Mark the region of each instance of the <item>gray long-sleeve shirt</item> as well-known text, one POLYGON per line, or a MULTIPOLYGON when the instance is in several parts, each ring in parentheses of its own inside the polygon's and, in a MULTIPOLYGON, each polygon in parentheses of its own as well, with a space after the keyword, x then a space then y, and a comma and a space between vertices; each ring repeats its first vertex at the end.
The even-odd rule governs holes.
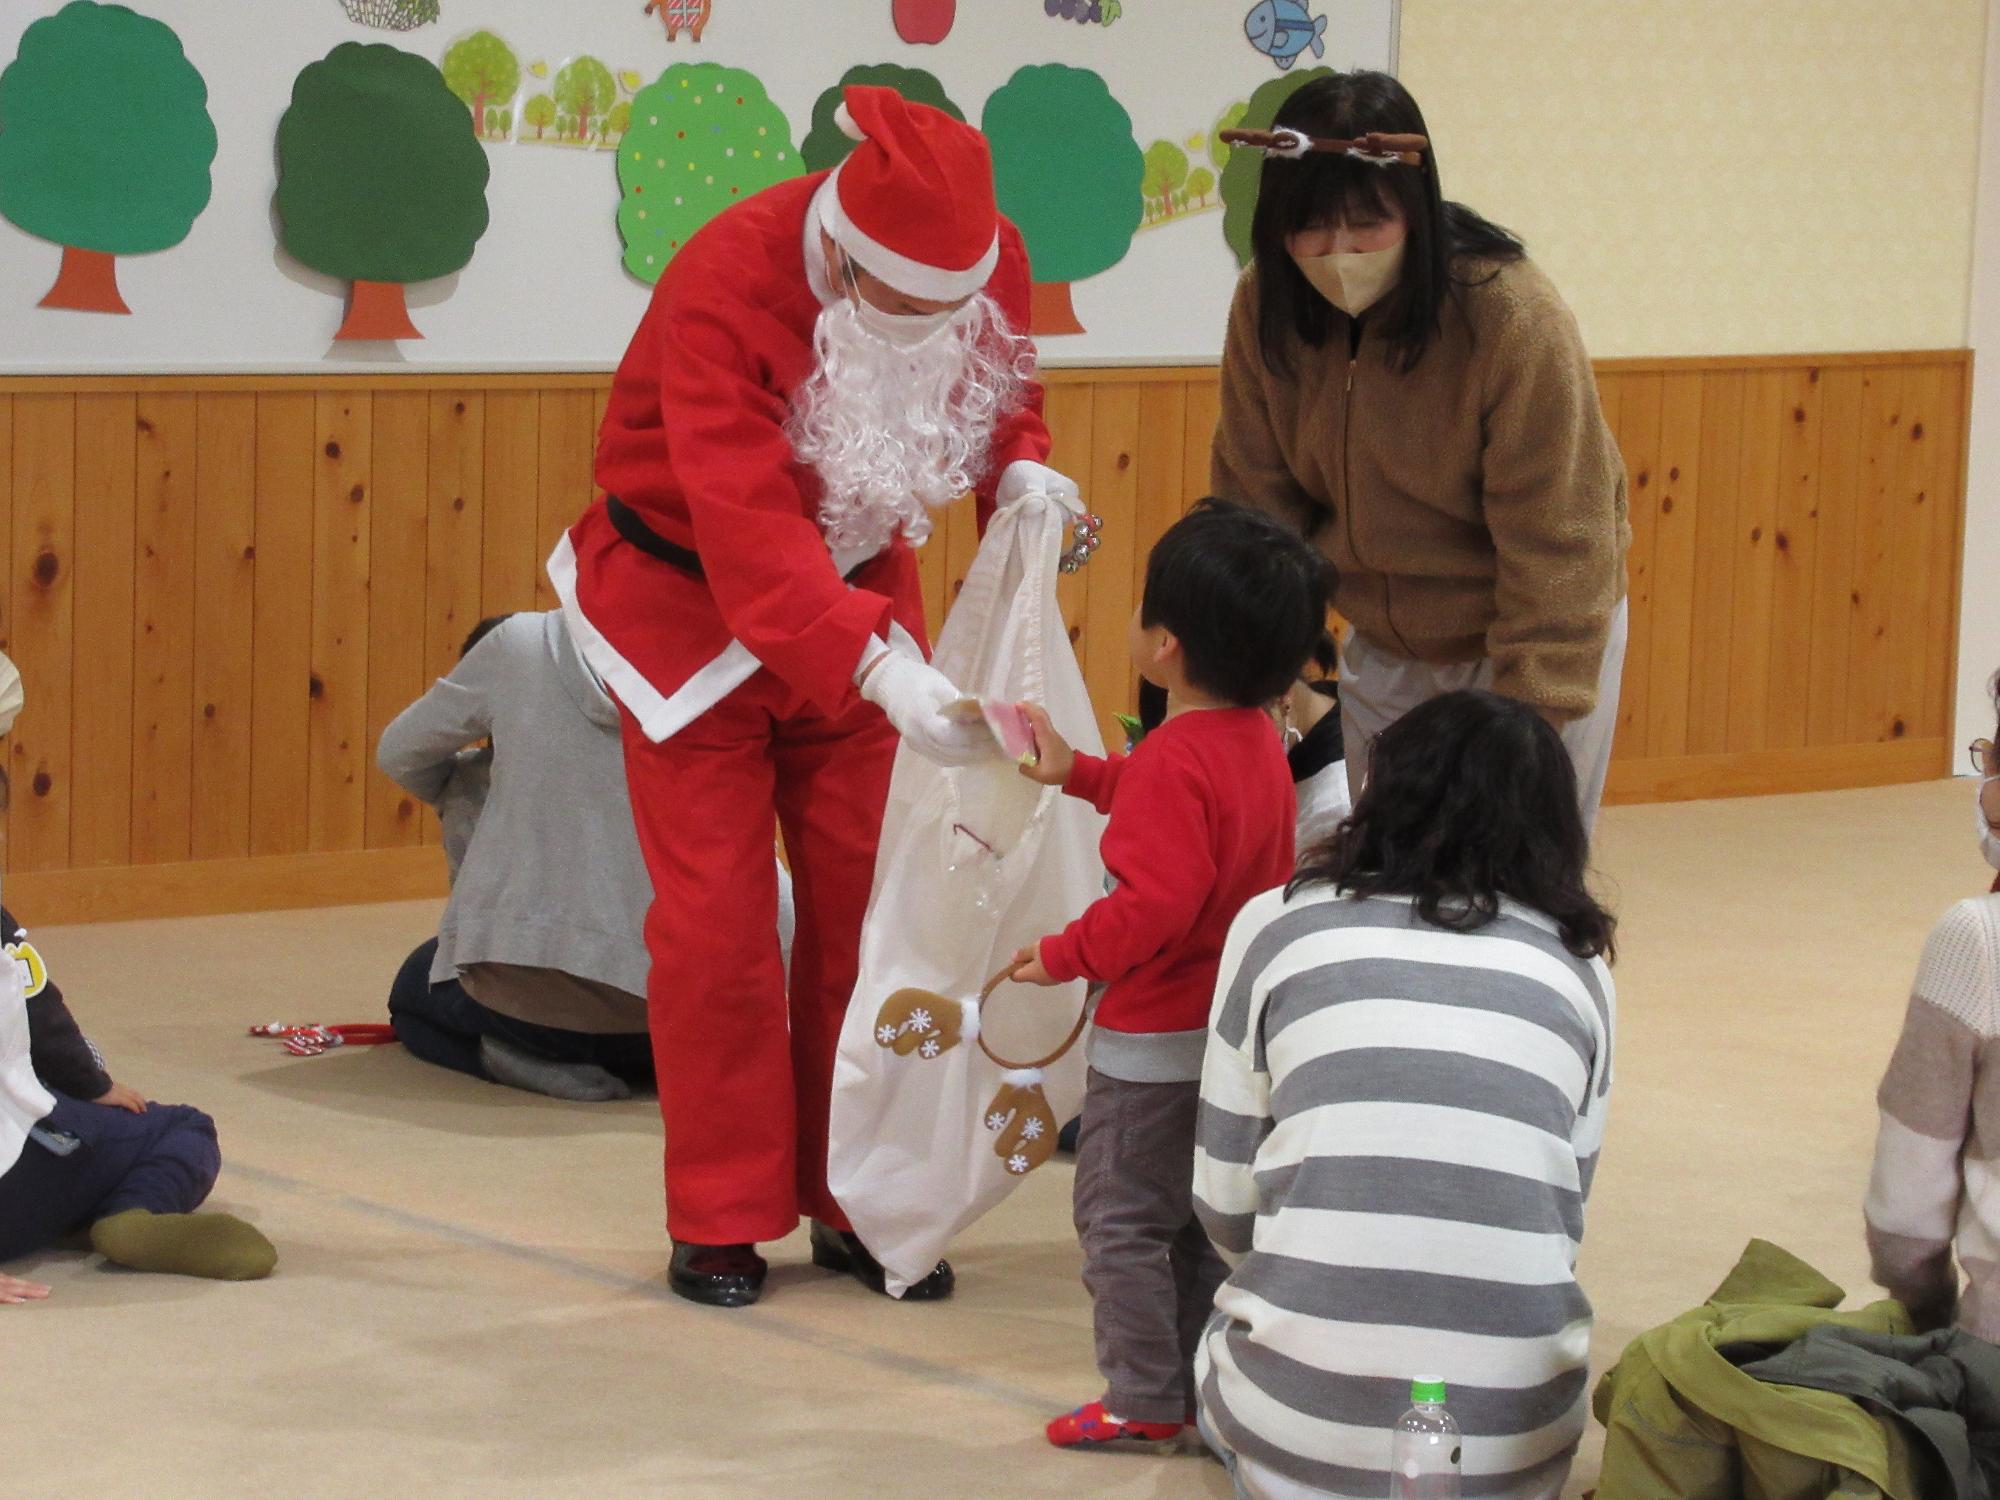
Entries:
POLYGON ((644 996, 649 965, 641 930, 652 888, 639 851, 625 778, 617 708, 583 665, 559 612, 517 614, 506 620, 383 732, 377 762, 400 786, 433 806, 446 796, 464 746, 491 737, 490 789, 464 852, 440 931, 433 980, 447 980, 469 965, 493 963, 552 969, 644 996))

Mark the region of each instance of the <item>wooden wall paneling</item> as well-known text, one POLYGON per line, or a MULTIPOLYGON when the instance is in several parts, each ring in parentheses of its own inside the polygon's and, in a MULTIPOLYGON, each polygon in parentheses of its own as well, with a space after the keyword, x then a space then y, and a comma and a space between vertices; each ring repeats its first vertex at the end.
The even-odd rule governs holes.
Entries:
POLYGON ((1185 438, 1183 454, 1184 476, 1182 488, 1183 510, 1194 501, 1211 494, 1211 462, 1214 434, 1219 421, 1219 382, 1213 378, 1187 382, 1183 387, 1186 400, 1185 438))
MULTIPOLYGON (((383 391, 373 397, 368 512, 367 648, 364 803, 364 846, 374 849, 420 843, 424 821, 420 804, 374 767, 375 748, 386 725, 426 689, 431 678, 426 635, 426 580, 434 462, 432 451, 433 405, 440 396, 420 391, 383 391)), ((476 598, 478 583, 476 550, 473 585, 476 598)))
MULTIPOLYGON (((14 481, 14 416, 16 396, 0 391, 0 649, 12 659, 14 626, 14 582, 12 564, 12 516, 14 481)), ((11 843, 5 836, 14 789, 10 784, 5 795, 0 795, 0 870, 12 869, 13 865, 11 843)), ((10 780, 17 768, 12 765, 10 742, 0 742, 0 768, 4 768, 10 780)))
POLYGON ((73 715, 85 732, 72 736, 71 867, 120 866, 131 863, 136 479, 135 463, 136 399, 131 393, 81 394, 76 399, 76 525, 83 542, 75 557, 73 715))
POLYGON ((1771 692, 1766 742, 1772 749, 1797 749, 1807 744, 1812 648, 1813 593, 1820 532, 1820 498, 1825 387, 1819 369, 1791 370, 1781 374, 1780 453, 1769 678, 1771 692))
MULTIPOLYGON (((420 692, 452 669, 472 628, 490 611, 483 608, 484 576, 483 546, 488 524, 485 512, 485 429, 487 410, 478 390, 431 393, 429 414, 428 551, 419 598, 425 644, 424 667, 416 687, 420 692)), ((423 815, 414 828, 425 842, 441 843, 441 827, 436 816, 423 815)), ((548 550, 537 542, 532 552, 537 564, 548 550)))
MULTIPOLYGON (((595 444, 594 403, 592 392, 561 390, 542 393, 539 425, 537 554, 545 558, 558 536, 582 514, 594 497, 593 461, 595 444)), ((557 601, 545 571, 537 571, 535 608, 555 608, 557 601)))
MULTIPOLYGON (((1094 509, 1096 500, 1090 489, 1094 443, 1094 387, 1081 384, 1050 385, 1046 393, 1046 416, 1053 442, 1050 464, 1078 482, 1085 506, 1094 509)), ((1058 584, 1058 599, 1066 628, 1082 662, 1087 648, 1083 640, 1092 569, 1088 568, 1063 577, 1058 584)))
POLYGON ((1874 402, 1881 372, 1865 367, 1828 368, 1823 377, 1824 416, 1821 439, 1821 475, 1810 633, 1811 638, 1806 743, 1827 746, 1846 740, 1848 699, 1852 688, 1851 621, 1858 603, 1855 560, 1858 512, 1863 502, 1864 412, 1874 402))
POLYGON ((1735 554, 1729 614, 1731 619, 1727 751, 1740 752, 1766 749, 1769 711, 1778 496, 1783 460, 1781 441, 1791 420, 1781 372, 1747 371, 1742 373, 1742 408, 1730 544, 1735 554))
POLYGON ((135 660, 132 829, 133 862, 144 864, 187 860, 192 846, 192 817, 196 490, 199 461, 198 397, 190 392, 141 395, 137 408, 138 551, 135 575, 135 660))
POLYGON ((1628 642, 1613 753, 1615 758, 1635 758, 1647 755, 1650 714, 1651 631, 1654 572, 1653 542, 1656 529, 1663 377, 1651 373, 1617 377, 1618 424, 1615 429, 1627 468, 1628 507, 1633 539, 1627 567, 1630 610, 1628 642))
POLYGON ((308 849, 315 853, 363 848, 365 837, 365 781, 372 759, 367 737, 367 640, 373 397, 367 392, 338 392, 316 399, 315 440, 319 448, 313 492, 314 566, 307 825, 308 849))
POLYGON ((543 574, 547 553, 539 527, 540 394, 532 391, 488 391, 483 394, 484 457, 482 466, 484 533, 482 552, 482 615, 536 608, 537 585, 543 574))
MULTIPOLYGON (((1972 368, 1961 360, 1945 370, 1938 417, 1942 439, 1932 446, 1927 467, 1928 490, 1934 501, 1932 577, 1927 599, 1928 638, 1922 653, 1925 665, 1922 721, 1918 732, 1943 736, 1951 731, 1955 709, 1959 611, 1965 505, 1965 464, 1969 429, 1972 368)), ((2000 663, 1978 663, 1982 674, 2000 663)))
POLYGON ((1736 566, 1739 554, 1736 527, 1747 372, 1723 371, 1701 375, 1700 398, 1699 467, 1695 489, 1694 542, 1690 586, 1690 646, 1687 683, 1687 729, 1684 743, 1687 753, 1719 753, 1727 748, 1732 684, 1732 648, 1736 566))
MULTIPOLYGON (((1148 385, 1140 388, 1140 430, 1136 457, 1137 479, 1135 528, 1130 541, 1129 596, 1126 602, 1127 614, 1141 602, 1147 561, 1153 544, 1195 501, 1206 494, 1206 487, 1191 491, 1187 488, 1190 451, 1198 449, 1205 470, 1209 443, 1189 429, 1189 388, 1184 382, 1168 385, 1148 385)), ((1128 686, 1136 693, 1136 672, 1128 672, 1128 686)))
POLYGON ((190 856, 196 859, 243 857, 250 853, 254 656, 257 399, 253 394, 208 392, 197 395, 194 548, 195 611, 192 672, 190 856))
POLYGON ((1903 420, 1890 454, 1891 479, 1885 509, 1890 535, 1892 589, 1886 607, 1886 736, 1896 739, 1942 732, 1942 726, 1927 726, 1924 716, 1924 664, 1930 591, 1945 582, 1933 567, 1939 511, 1932 498, 1939 442, 1950 425, 1940 410, 1947 372, 1938 367, 1905 371, 1903 420))
POLYGON ((13 510, 14 605, 13 656, 22 676, 27 703, 12 733, 13 799, 9 828, 13 869, 42 870, 66 868, 70 855, 74 521, 74 398, 67 395, 19 396, 15 403, 13 510))
POLYGON ((1131 586, 1135 556, 1144 555, 1140 540, 1139 482, 1145 435, 1142 425, 1142 386, 1116 383, 1099 388, 1094 402, 1092 462, 1088 476, 1082 482, 1092 509, 1104 522, 1099 549, 1084 571, 1089 575, 1080 645, 1085 678, 1107 746, 1120 744, 1116 713, 1136 710, 1135 678, 1130 656, 1128 626, 1135 599, 1131 586))
POLYGON ((314 580, 314 497, 318 465, 325 460, 316 444, 317 400, 312 394, 284 392, 257 395, 257 441, 251 807, 251 852, 258 857, 297 854, 306 851, 310 738, 314 580))
POLYGON ((1686 754, 1690 735, 1691 683, 1699 512, 1702 504, 1703 383, 1708 377, 1700 372, 1677 372, 1662 376, 1659 457, 1654 468, 1650 642, 1647 695, 1648 721, 1646 740, 1649 754, 1669 756, 1686 754))
POLYGON ((1849 688, 1847 721, 1841 742, 1862 743, 1893 739, 1893 684, 1889 652, 1890 613, 1896 600, 1894 538, 1899 516, 1897 498, 1906 416, 1907 372, 1889 367, 1872 372, 1862 409, 1851 613, 1849 619, 1849 688))
MULTIPOLYGON (((936 516, 932 534, 915 552, 924 602, 927 640, 934 644, 942 627, 945 609, 945 596, 948 583, 948 559, 951 529, 958 524, 961 514, 970 516, 974 502, 963 498, 936 516)), ((964 524, 976 524, 971 519, 964 524)))

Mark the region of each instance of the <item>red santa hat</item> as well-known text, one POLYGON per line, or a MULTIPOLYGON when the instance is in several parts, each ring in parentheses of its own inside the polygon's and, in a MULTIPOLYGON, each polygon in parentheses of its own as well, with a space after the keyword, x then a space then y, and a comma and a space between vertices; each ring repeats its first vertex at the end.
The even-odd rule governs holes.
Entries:
POLYGON ((820 194, 821 223, 836 243, 873 275, 908 296, 937 301, 958 301, 983 289, 997 264, 999 219, 988 143, 980 132, 937 109, 908 101, 890 87, 850 86, 834 118, 839 128, 860 143, 835 172, 831 191, 820 194))

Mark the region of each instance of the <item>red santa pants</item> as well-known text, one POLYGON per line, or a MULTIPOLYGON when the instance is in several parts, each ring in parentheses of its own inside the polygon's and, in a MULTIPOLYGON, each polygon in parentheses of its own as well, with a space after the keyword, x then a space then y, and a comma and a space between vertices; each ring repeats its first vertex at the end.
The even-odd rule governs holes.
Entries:
POLYGON ((655 892, 644 931, 650 956, 649 1015, 665 1134, 666 1225, 673 1239, 704 1244, 757 1243, 785 1238, 805 1215, 841 1229, 849 1226, 826 1186, 829 1094, 842 1017, 857 976, 860 938, 898 737, 880 709, 863 701, 832 719, 811 708, 767 672, 761 672, 692 724, 656 745, 625 714, 622 740, 637 833, 655 892), (788 995, 778 943, 773 824, 784 836, 798 910, 788 995))

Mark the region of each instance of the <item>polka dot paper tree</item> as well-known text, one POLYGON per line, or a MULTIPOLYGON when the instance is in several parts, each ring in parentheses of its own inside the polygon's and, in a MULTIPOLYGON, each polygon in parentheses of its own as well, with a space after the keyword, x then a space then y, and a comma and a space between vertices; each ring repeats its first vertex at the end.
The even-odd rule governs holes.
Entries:
POLYGON ((617 152, 621 199, 618 218, 626 269, 645 282, 655 282, 675 253, 716 214, 762 189, 801 174, 804 169, 784 114, 768 97, 760 80, 746 71, 707 63, 672 66, 631 101, 631 122, 617 152))

